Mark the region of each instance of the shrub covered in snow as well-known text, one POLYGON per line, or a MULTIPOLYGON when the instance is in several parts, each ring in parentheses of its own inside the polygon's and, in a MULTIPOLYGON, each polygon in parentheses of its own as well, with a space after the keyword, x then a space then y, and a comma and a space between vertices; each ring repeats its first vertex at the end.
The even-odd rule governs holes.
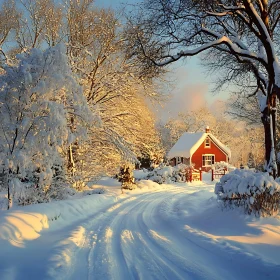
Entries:
POLYGON ((280 196, 280 185, 278 181, 273 179, 268 173, 257 173, 250 170, 241 170, 237 169, 232 172, 223 176, 217 184, 216 182, 215 190, 215 194, 217 194, 219 200, 223 201, 226 206, 233 206, 244 207, 246 213, 253 213, 258 216, 264 216, 276 214, 279 210, 280 196))
POLYGON ((232 171, 236 169, 234 166, 226 162, 222 161, 220 162, 214 162, 216 163, 212 165, 212 169, 213 168, 216 170, 223 170, 225 169, 231 172, 232 171))
POLYGON ((131 190, 136 188, 136 186, 134 182, 135 180, 133 174, 132 168, 131 168, 127 165, 121 166, 119 174, 117 176, 120 183, 121 181, 122 187, 120 188, 124 189, 128 189, 131 190))
POLYGON ((33 182, 21 182, 18 178, 14 178, 9 182, 10 186, 10 191, 13 198, 13 202, 18 205, 25 205, 41 203, 49 202, 53 200, 59 200, 66 199, 74 195, 76 192, 74 189, 69 187, 66 183, 62 183, 58 184, 54 183, 48 186, 43 189, 33 182))
POLYGON ((179 182, 185 182, 186 180, 186 169, 191 167, 184 164, 180 164, 176 166, 172 167, 173 166, 165 166, 164 164, 160 164, 156 169, 155 167, 152 171, 148 171, 144 170, 145 171, 141 174, 140 172, 136 178, 137 179, 151 180, 160 184, 166 183, 179 182))

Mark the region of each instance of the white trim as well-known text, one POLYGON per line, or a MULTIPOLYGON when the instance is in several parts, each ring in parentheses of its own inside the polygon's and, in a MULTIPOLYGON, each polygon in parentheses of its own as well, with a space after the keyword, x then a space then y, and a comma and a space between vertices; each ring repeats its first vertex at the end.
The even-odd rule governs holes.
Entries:
POLYGON ((183 165, 183 160, 181 160, 185 157, 178 156, 174 158, 176 159, 176 165, 181 164, 182 163, 183 165))
MULTIPOLYGON (((223 149, 219 143, 214 140, 216 139, 218 142, 219 140, 217 138, 213 139, 211 136, 213 135, 208 135, 217 148, 221 151, 228 157, 230 158, 231 157, 231 153, 230 155, 225 149, 223 149)), ((221 143, 223 146, 225 145, 221 143)))

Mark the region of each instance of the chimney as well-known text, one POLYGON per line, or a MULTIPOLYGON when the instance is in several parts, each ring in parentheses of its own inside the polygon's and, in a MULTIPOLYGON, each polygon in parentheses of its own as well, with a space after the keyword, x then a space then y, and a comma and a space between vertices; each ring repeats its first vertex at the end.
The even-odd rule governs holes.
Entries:
POLYGON ((208 125, 205 129, 206 134, 207 133, 210 133, 210 129, 208 125))

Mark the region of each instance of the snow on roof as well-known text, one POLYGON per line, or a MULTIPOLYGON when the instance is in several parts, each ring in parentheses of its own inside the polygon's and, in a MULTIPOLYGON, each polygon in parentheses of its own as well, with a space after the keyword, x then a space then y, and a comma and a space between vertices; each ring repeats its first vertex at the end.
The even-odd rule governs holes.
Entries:
POLYGON ((231 151, 228 147, 223 144, 213 135, 209 133, 209 137, 224 151, 226 152, 229 158, 231 158, 231 151))
POLYGON ((182 157, 190 158, 198 148, 203 142, 208 135, 212 140, 214 142, 230 157, 231 157, 231 153, 230 149, 223 144, 214 136, 210 133, 198 132, 200 133, 191 133, 185 132, 179 139, 171 149, 167 155, 167 158, 182 157))
POLYGON ((202 132, 196 133, 191 133, 185 132, 179 139, 171 149, 166 157, 170 158, 179 157, 183 157, 190 158, 191 156, 199 146, 204 140, 207 134, 202 132))

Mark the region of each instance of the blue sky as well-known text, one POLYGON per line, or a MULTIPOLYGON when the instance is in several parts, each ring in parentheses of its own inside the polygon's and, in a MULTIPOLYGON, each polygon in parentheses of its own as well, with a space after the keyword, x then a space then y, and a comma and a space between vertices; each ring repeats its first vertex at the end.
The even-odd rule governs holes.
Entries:
MULTIPOLYGON (((212 107, 219 106, 219 100, 224 100, 228 98, 228 94, 224 92, 213 96, 210 90, 211 86, 211 77, 207 77, 203 68, 199 64, 199 58, 194 57, 192 58, 188 58, 186 62, 180 61, 170 66, 171 71, 168 75, 168 79, 173 80, 176 86, 172 91, 170 100, 162 111, 157 114, 162 118, 167 119, 169 115, 174 117, 178 111, 188 111, 198 109, 205 105, 212 107), (171 112, 168 115, 167 112, 171 112)), ((131 4, 136 4, 142 1, 136 0, 95 0, 95 4, 100 7, 116 9, 131 4)), ((4 0, 0 0, 1 4, 4 0)))
POLYGON ((100 6, 106 7, 117 8, 121 5, 132 4, 136 4, 142 1, 136 0, 95 0, 95 3, 100 6))

